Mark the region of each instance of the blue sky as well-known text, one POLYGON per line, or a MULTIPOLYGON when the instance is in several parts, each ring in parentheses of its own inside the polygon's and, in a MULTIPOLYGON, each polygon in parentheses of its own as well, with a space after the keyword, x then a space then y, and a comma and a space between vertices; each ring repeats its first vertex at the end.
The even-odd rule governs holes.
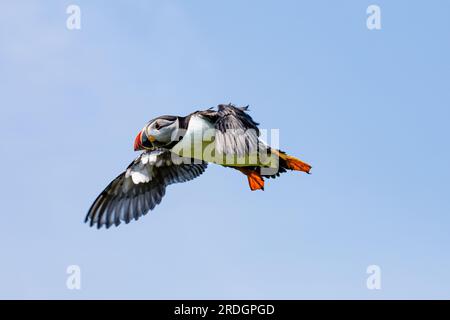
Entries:
POLYGON ((450 68, 448 1, 280 1, 189 1, 23 1, 10 1, 0 3, 0 143, 3 172, 0 236, 0 298, 101 298, 175 299, 184 298, 365 299, 396 298, 450 298, 450 232, 449 168, 450 68), (244 175, 212 164, 204 175, 189 183, 170 186, 161 205, 141 220, 106 231, 90 228, 82 222, 87 210, 100 191, 135 157, 132 140, 147 120, 162 114, 186 115, 191 111, 230 102, 251 107, 251 115, 265 128, 279 128, 281 148, 313 165, 312 176, 292 172, 267 183, 265 192, 250 192, 244 175), (366 28, 366 8, 373 3, 381 6, 382 30, 370 31, 366 28), (382 272, 382 290, 366 289, 366 266, 378 264, 382 272), (82 30, 68 31, 66 8, 71 4, 80 5, 82 30), (66 289, 66 267, 80 265, 82 290, 66 289))

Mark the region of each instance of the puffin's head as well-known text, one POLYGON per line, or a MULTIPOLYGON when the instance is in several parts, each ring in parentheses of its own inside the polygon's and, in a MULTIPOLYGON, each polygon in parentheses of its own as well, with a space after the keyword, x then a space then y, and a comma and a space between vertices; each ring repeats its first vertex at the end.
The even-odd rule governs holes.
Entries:
POLYGON ((154 119, 149 122, 138 134, 135 139, 134 146, 134 151, 150 149, 160 146, 163 146, 169 144, 174 136, 179 127, 179 122, 178 117, 174 116, 169 116, 165 115, 154 119))

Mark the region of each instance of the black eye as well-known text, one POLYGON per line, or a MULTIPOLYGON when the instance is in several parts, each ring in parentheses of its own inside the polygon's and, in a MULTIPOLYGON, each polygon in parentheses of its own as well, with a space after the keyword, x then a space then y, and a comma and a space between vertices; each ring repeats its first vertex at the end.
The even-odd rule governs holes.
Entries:
POLYGON ((158 130, 162 127, 161 126, 157 121, 155 124, 155 129, 158 130))

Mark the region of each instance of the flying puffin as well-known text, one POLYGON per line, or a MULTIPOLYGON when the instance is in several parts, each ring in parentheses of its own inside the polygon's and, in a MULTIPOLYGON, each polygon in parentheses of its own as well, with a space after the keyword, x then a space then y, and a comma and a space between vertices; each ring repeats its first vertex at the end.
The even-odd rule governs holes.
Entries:
POLYGON ((108 228, 113 225, 117 226, 122 222, 129 223, 132 219, 137 220, 161 202, 167 186, 171 184, 189 181, 201 175, 205 170, 209 162, 237 170, 246 175, 251 190, 264 190, 264 178, 274 178, 290 169, 310 173, 311 166, 304 162, 279 150, 270 147, 261 140, 258 125, 247 113, 248 107, 236 107, 229 103, 228 105, 218 105, 217 110, 211 109, 193 112, 185 117, 164 115, 152 120, 137 134, 134 143, 134 151, 144 151, 118 176, 101 192, 88 211, 85 221, 98 228, 104 226, 108 228))

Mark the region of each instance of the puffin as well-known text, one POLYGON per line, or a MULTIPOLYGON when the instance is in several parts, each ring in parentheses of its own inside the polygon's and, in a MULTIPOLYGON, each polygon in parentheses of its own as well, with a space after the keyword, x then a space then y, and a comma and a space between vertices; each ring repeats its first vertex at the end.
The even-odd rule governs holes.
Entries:
POLYGON ((238 107, 232 104, 221 104, 216 107, 194 112, 186 116, 164 115, 150 120, 137 135, 134 141, 134 151, 141 152, 138 157, 99 194, 89 209, 85 219, 92 226, 109 228, 138 219, 152 210, 160 203, 165 194, 167 186, 192 180, 201 175, 211 163, 238 171, 246 176, 250 190, 264 190, 265 179, 278 177, 288 171, 299 171, 309 174, 312 166, 280 150, 272 148, 261 139, 258 125, 248 113, 248 106, 238 107))

